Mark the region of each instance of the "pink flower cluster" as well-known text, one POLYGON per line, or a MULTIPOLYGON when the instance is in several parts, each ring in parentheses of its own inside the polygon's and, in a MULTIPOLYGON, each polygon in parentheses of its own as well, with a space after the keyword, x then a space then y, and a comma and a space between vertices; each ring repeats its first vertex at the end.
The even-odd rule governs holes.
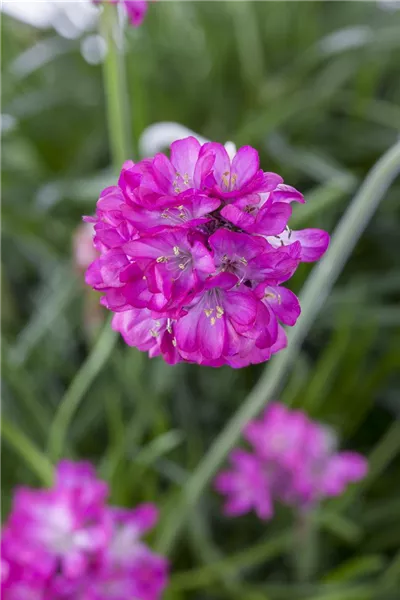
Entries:
POLYGON ((105 2, 109 1, 110 3, 115 4, 122 3, 127 13, 129 19, 131 23, 134 27, 138 27, 143 21, 147 11, 148 5, 148 0, 92 0, 96 4, 100 4, 105 1, 105 2))
POLYGON ((277 501, 295 507, 300 510, 307 510, 324 498, 341 495, 349 483, 361 480, 367 473, 367 460, 362 456, 353 452, 336 452, 335 447, 336 440, 333 431, 311 420, 302 411, 290 411, 283 404, 273 403, 265 411, 261 419, 250 421, 244 431, 244 438, 253 446, 251 451, 236 449, 230 454, 231 469, 220 473, 215 480, 216 490, 226 496, 225 513, 229 516, 241 515, 254 510, 260 519, 270 519, 273 515, 273 502, 277 501))
POLYGON ((36 490, 28 488, 18 488, 14 498, 12 512, 2 531, 2 599, 7 600, 126 600, 130 598, 140 600, 158 600, 166 586, 168 566, 165 559, 153 553, 141 539, 142 535, 154 526, 157 519, 157 510, 153 504, 143 504, 132 510, 111 507, 106 505, 108 487, 106 483, 96 478, 93 467, 87 462, 75 463, 64 461, 57 466, 56 481, 52 488, 36 490))
POLYGON ((101 193, 95 217, 85 217, 95 225, 94 244, 101 256, 88 268, 86 282, 104 294, 101 302, 115 314, 112 327, 121 333, 127 343, 149 353, 150 357, 161 354, 167 362, 173 364, 181 360, 216 367, 226 364, 236 368, 266 361, 272 355, 286 346, 286 336, 281 324, 294 325, 301 311, 297 297, 281 284, 291 277, 300 263, 318 260, 328 247, 329 237, 325 231, 314 229, 295 231, 288 228, 292 202, 304 202, 303 196, 294 188, 284 184, 280 175, 260 170, 258 152, 250 146, 241 147, 232 160, 222 144, 209 142, 201 145, 193 136, 173 142, 169 159, 163 153, 135 164, 130 161, 124 164, 117 186, 107 188, 101 193))

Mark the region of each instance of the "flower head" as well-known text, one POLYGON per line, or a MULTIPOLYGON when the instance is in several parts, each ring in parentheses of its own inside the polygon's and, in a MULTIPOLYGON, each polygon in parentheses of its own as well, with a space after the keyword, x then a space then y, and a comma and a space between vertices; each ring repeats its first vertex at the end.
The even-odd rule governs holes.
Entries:
POLYGON ((93 467, 88 463, 73 463, 63 460, 57 467, 55 482, 52 488, 39 490, 20 488, 15 495, 11 514, 2 531, 2 592, 5 600, 124 600, 130 596, 142 600, 158 600, 167 583, 168 565, 164 558, 152 553, 142 539, 143 534, 154 526, 157 520, 157 510, 153 504, 143 504, 131 510, 107 507, 108 485, 97 479, 93 467))
POLYGON ((306 414, 300 411, 290 411, 283 404, 273 403, 266 410, 260 419, 249 422, 243 432, 245 438, 251 446, 251 451, 233 450, 230 456, 231 468, 220 473, 215 480, 216 490, 226 496, 225 513, 231 517, 254 510, 260 518, 267 519, 273 515, 273 502, 278 501, 303 510, 308 509, 326 497, 341 495, 349 483, 360 481, 367 473, 367 460, 355 452, 336 452, 336 438, 331 430, 309 419, 306 414))
POLYGON ((92 0, 94 4, 100 4, 103 2, 109 2, 113 4, 117 4, 121 3, 124 7, 130 22, 132 26, 136 27, 140 26, 144 19, 147 12, 148 6, 148 0, 92 0))
POLYGON ((118 184, 103 191, 100 196, 95 217, 85 217, 95 227, 94 244, 100 255, 87 269, 86 282, 104 294, 101 303, 115 313, 113 327, 120 332, 127 343, 156 356, 160 354, 171 364, 182 360, 215 367, 227 364, 235 368, 267 360, 286 345, 286 336, 281 324, 294 326, 301 311, 296 295, 281 285, 290 278, 302 261, 316 260, 327 250, 329 235, 320 230, 291 231, 288 226, 292 202, 304 202, 303 196, 291 186, 285 185, 279 175, 260 170, 257 150, 247 146, 239 149, 231 160, 223 145, 211 142, 201 145, 193 136, 172 143, 169 158, 162 153, 134 164, 131 160, 123 165, 118 184))

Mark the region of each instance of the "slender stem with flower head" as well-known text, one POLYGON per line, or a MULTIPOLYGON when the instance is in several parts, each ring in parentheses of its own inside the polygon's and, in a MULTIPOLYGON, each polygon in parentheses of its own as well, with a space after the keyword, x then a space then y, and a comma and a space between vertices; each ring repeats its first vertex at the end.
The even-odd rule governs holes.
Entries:
POLYGON ((329 251, 314 269, 304 286, 300 298, 302 313, 295 328, 288 333, 288 348, 279 354, 267 365, 263 374, 251 392, 214 442, 184 487, 181 504, 167 516, 159 541, 159 547, 166 552, 171 552, 189 513, 231 449, 237 441, 245 424, 257 414, 263 406, 281 390, 290 367, 298 353, 300 347, 356 244, 371 218, 375 212, 389 187, 400 172, 400 142, 397 143, 385 153, 372 169, 342 218, 334 233, 329 251))
MULTIPOLYGON (((105 2, 101 18, 101 30, 107 42, 107 54, 104 65, 104 86, 106 98, 106 109, 113 167, 116 172, 129 156, 129 136, 128 103, 127 99, 121 42, 122 33, 119 28, 118 21, 117 7, 105 2)), ((88 389, 108 359, 117 340, 117 334, 111 328, 108 319, 94 346, 86 360, 82 365, 60 403, 49 434, 49 453, 52 459, 56 460, 62 453, 70 423, 80 403, 88 389)))
POLYGON ((106 101, 107 120, 109 135, 109 141, 113 166, 117 171, 130 156, 129 115, 123 51, 123 40, 122 31, 119 25, 117 7, 104 2, 100 22, 100 30, 107 43, 107 53, 103 65, 103 78, 106 101))

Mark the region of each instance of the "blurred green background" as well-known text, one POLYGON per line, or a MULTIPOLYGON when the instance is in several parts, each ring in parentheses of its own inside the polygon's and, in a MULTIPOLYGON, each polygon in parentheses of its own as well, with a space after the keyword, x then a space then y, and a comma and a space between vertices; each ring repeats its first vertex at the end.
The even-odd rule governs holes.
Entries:
MULTIPOLYGON (((259 150, 264 169, 280 172, 287 182, 304 191, 308 204, 294 215, 293 226, 320 227, 332 231, 370 167, 398 139, 400 127, 400 9, 376 2, 157 2, 150 6, 148 17, 139 29, 124 28, 133 151, 137 153, 139 135, 157 121, 176 121, 215 141, 254 145, 259 150)), ((343 446, 367 454, 371 466, 368 478, 336 501, 324 503, 317 520, 317 535, 310 543, 314 556, 308 582, 297 582, 295 565, 301 552, 290 536, 294 516, 278 507, 275 520, 263 525, 252 516, 229 520, 221 515, 221 502, 209 486, 189 520, 172 555, 173 575, 168 600, 230 598, 249 600, 363 600, 400 599, 400 307, 400 181, 389 190, 325 304, 291 370, 280 399, 335 427, 343 446)), ((83 38, 67 39, 51 28, 38 29, 4 14, 2 18, 2 132, 2 324, 3 426, 8 432, 3 443, 2 470, 3 517, 8 513, 13 487, 18 484, 40 485, 41 465, 46 459, 49 430, 62 398, 95 342, 105 314, 97 305, 97 295, 85 288, 82 274, 73 262, 73 238, 84 214, 93 214, 100 189, 115 182, 109 149, 101 64, 88 64, 81 52, 83 38)), ((91 459, 111 485, 113 502, 129 506, 142 500, 156 501, 163 510, 163 518, 174 511, 176 495, 209 446, 255 384, 264 365, 235 371, 229 368, 214 369, 182 364, 171 367, 119 342, 79 404, 70 425, 63 456, 91 459)), ((303 264, 290 284, 298 292, 312 267, 303 264)))

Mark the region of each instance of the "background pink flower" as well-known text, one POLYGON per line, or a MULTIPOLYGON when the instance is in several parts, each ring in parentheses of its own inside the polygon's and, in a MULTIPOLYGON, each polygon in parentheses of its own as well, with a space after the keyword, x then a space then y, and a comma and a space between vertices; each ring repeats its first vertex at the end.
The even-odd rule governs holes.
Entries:
POLYGON ((153 553, 142 539, 143 535, 157 523, 158 512, 154 504, 142 504, 133 509, 120 509, 107 506, 108 485, 97 478, 91 463, 63 461, 57 466, 55 484, 49 489, 38 489, 21 488, 16 491, 10 516, 2 530, 2 592, 4 600, 119 600, 134 597, 140 600, 158 600, 167 584, 168 574, 168 564, 164 558, 153 553))
POLYGON ((122 4, 125 9, 130 22, 134 27, 140 26, 144 19, 147 12, 148 6, 148 0, 92 0, 94 4, 100 4, 107 1, 113 4, 122 4))
POLYGON ((367 472, 367 460, 362 456, 353 452, 336 452, 336 436, 331 430, 309 419, 306 414, 300 411, 291 411, 282 404, 272 403, 260 418, 250 421, 242 433, 251 446, 251 451, 233 450, 230 456, 231 468, 220 473, 215 480, 215 489, 226 497, 224 512, 231 517, 254 510, 260 518, 267 519, 273 517, 273 502, 279 502, 290 505, 300 511, 308 510, 325 498, 342 494, 348 485, 364 478, 367 472))

